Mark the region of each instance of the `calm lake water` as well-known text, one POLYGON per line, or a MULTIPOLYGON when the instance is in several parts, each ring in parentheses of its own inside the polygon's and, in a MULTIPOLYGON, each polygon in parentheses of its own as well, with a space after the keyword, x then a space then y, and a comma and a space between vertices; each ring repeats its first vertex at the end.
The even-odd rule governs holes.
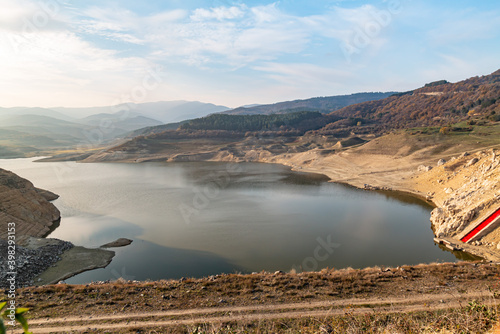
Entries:
POLYGON ((322 176, 292 172, 287 168, 279 165, 246 163, 242 164, 208 163, 81 164, 72 162, 56 163, 36 163, 31 159, 0 160, 0 168, 8 169, 30 180, 38 187, 50 190, 61 196, 54 203, 62 213, 61 225, 49 236, 70 241, 77 245, 96 247, 121 237, 135 240, 129 247, 115 248, 116 256, 107 268, 86 272, 69 279, 67 283, 85 283, 91 281, 124 278, 137 280, 204 276, 226 272, 276 271, 305 270, 383 265, 393 266, 436 261, 455 261, 457 257, 434 244, 429 219, 432 207, 411 197, 370 192, 326 182, 322 176))

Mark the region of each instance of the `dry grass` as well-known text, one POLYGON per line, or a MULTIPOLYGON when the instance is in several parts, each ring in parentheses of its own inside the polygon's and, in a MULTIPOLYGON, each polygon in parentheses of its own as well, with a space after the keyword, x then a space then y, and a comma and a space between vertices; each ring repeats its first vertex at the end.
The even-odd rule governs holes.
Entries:
MULTIPOLYGON (((454 300, 461 300, 465 293, 488 293, 494 303, 500 292, 499 266, 491 263, 465 263, 456 263, 403 266, 396 268, 379 268, 328 270, 295 274, 278 274, 262 273, 247 275, 235 274, 219 275, 201 279, 167 280, 152 282, 127 282, 123 280, 105 284, 71 285, 64 284, 20 289, 17 298, 18 305, 30 307, 29 318, 58 318, 77 315, 88 316, 111 314, 155 312, 209 307, 254 306, 326 301, 331 302, 358 299, 390 300, 394 298, 429 298, 436 295, 452 296, 454 300)), ((382 312, 359 316, 359 307, 372 308, 369 304, 350 307, 344 303, 343 315, 337 317, 267 320, 246 322, 208 323, 196 326, 188 325, 165 329, 156 328, 147 330, 138 328, 134 331, 124 330, 115 333, 184 333, 432 333, 446 330, 452 333, 483 333, 494 325, 497 308, 482 306, 483 300, 470 305, 466 303, 457 308, 440 311, 386 314, 382 312)), ((5 299, 5 295, 0 291, 0 300, 5 299)), ((398 312, 391 308, 388 312, 398 312)))
MULTIPOLYGON (((440 311, 434 311, 403 313, 377 313, 362 315, 356 315, 350 310, 346 308, 345 315, 336 317, 265 320, 260 320, 248 322, 230 322, 201 323, 193 325, 163 328, 145 329, 139 326, 120 331, 106 332, 107 333, 142 333, 146 334, 159 333, 192 334, 224 334, 262 333, 285 334, 300 333, 341 334, 382 333, 386 334, 411 333, 451 333, 458 334, 487 333, 492 331, 497 322, 497 308, 485 306, 479 303, 473 302, 459 308, 440 311)), ((93 333, 90 329, 87 333, 93 333)))

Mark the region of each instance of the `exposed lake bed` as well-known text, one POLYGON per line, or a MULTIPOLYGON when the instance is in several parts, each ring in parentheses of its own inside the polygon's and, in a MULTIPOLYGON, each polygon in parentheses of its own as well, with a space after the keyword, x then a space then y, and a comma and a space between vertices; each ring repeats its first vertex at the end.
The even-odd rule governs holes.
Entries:
POLYGON ((85 283, 98 280, 112 280, 120 277, 137 280, 208 276, 220 273, 262 271, 319 270, 323 268, 364 267, 378 265, 394 266, 427 262, 456 261, 454 255, 441 249, 433 243, 429 220, 430 206, 424 202, 406 195, 370 192, 330 183, 321 175, 291 172, 289 168, 279 165, 251 163, 206 163, 78 164, 73 162, 55 163, 32 163, 33 159, 1 160, 3 167, 31 180, 36 186, 48 189, 61 196, 54 203, 62 213, 61 225, 49 236, 89 247, 95 247, 122 237, 134 240, 131 245, 115 250, 116 256, 108 267, 83 273, 69 279, 67 283, 85 283))

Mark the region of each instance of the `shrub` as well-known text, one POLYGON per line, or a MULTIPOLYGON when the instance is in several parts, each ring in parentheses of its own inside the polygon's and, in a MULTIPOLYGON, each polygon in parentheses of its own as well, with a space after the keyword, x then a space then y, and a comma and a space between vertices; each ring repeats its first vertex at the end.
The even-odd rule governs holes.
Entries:
POLYGON ((438 131, 442 134, 445 134, 443 135, 449 134, 450 130, 450 128, 448 127, 441 127, 440 131, 438 131))

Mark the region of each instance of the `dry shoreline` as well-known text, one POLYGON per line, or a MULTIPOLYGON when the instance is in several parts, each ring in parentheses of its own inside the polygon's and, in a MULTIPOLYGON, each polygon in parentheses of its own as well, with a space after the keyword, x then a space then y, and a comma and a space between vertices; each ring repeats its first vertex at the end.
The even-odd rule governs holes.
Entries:
MULTIPOLYGON (((474 244, 460 242, 463 231, 469 231, 484 218, 483 210, 494 207, 500 198, 500 190, 497 195, 481 190, 482 194, 465 194, 461 189, 450 194, 450 189, 447 185, 452 184, 454 188, 456 183, 462 181, 460 173, 451 173, 447 172, 449 168, 461 163, 462 167, 462 173, 475 180, 476 188, 481 189, 481 182, 485 183, 486 176, 469 164, 477 159, 477 166, 487 170, 494 170, 498 165, 495 150, 489 151, 480 150, 472 155, 468 153, 453 157, 447 163, 444 159, 437 166, 435 158, 410 164, 406 163, 401 164, 404 168, 394 169, 394 162, 392 157, 379 157, 379 159, 387 161, 387 170, 363 171, 354 176, 346 170, 342 171, 336 167, 321 166, 316 168, 304 164, 291 166, 293 171, 321 173, 329 177, 331 182, 346 184, 361 189, 406 194, 430 204, 434 207, 430 218, 433 229, 439 238, 449 244, 449 249, 457 249, 494 262, 500 262, 500 232, 494 230, 484 235, 485 245, 480 243, 474 244), (449 218, 437 222, 436 213, 446 210, 447 205, 453 208, 447 212, 449 218), (460 223, 459 228, 454 228, 449 221, 456 215, 460 223), (468 201, 475 203, 468 207, 461 201, 455 198, 466 198, 473 197, 468 201), (431 171, 423 172, 418 170, 420 165, 425 165, 433 167, 431 171), (438 233, 443 224, 447 229, 448 233, 438 233), (441 182, 445 177, 449 182, 441 182), (460 212, 466 212, 461 217, 460 212)), ((490 181, 492 190, 498 187, 498 182, 490 181)), ((498 170, 492 177, 500 175, 498 170)), ((285 161, 284 165, 289 165, 285 161)))
MULTIPOLYGON (((444 158, 450 161, 459 157, 463 153, 464 147, 454 147, 443 151, 438 154, 433 154, 434 146, 420 148, 412 153, 400 146, 390 147, 390 143, 399 141, 389 137, 396 135, 390 135, 375 139, 365 145, 353 147, 330 154, 324 155, 322 149, 313 149, 299 153, 292 153, 274 154, 265 150, 250 150, 236 156, 227 152, 218 151, 215 155, 208 152, 194 152, 182 155, 182 161, 206 161, 234 163, 243 162, 274 163, 285 166, 296 172, 322 174, 329 178, 331 182, 342 184, 361 189, 405 194, 426 202, 438 209, 442 208, 449 196, 444 192, 442 184, 436 182, 436 178, 440 178, 447 166, 439 167, 438 161, 444 158), (421 166, 426 166, 426 170, 433 168, 431 172, 419 170, 421 166), (387 151, 380 152, 379 147, 389 147, 387 151)), ((176 156, 168 154, 118 154, 103 152, 89 158, 86 154, 83 160, 77 162, 89 163, 96 162, 111 162, 134 163, 160 161, 169 162, 179 161, 176 156)), ((474 255, 496 262, 500 261, 500 253, 495 249, 487 248, 481 245, 465 245, 451 235, 445 235, 449 241, 458 248, 474 255)), ((477 151, 479 155, 484 151, 477 149, 469 152, 477 151)), ((44 161, 58 161, 56 157, 44 161)), ((477 199, 480 201, 484 200, 485 195, 477 199)))

